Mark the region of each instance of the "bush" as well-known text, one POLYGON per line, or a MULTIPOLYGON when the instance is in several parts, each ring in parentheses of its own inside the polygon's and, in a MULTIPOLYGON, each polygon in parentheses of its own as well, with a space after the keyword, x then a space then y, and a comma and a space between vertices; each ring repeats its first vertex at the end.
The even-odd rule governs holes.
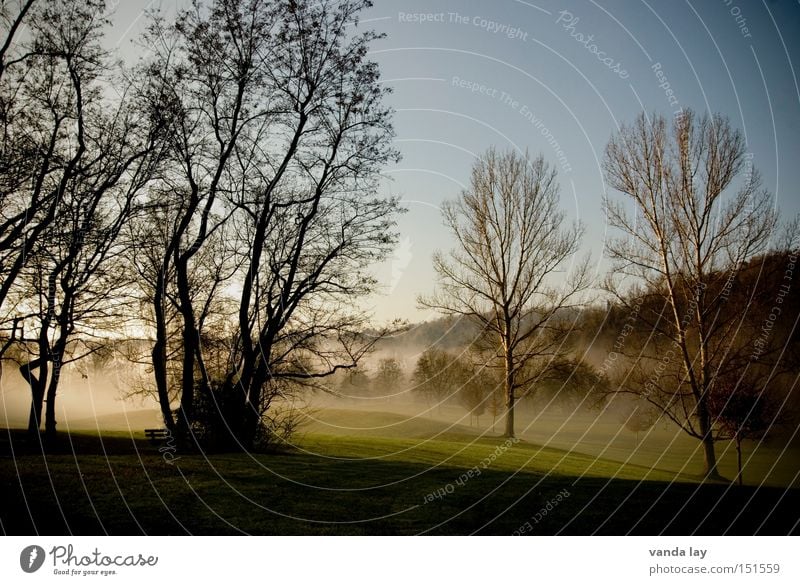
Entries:
POLYGON ((191 424, 192 439, 201 449, 214 451, 235 449, 241 447, 236 430, 240 428, 242 420, 241 413, 242 398, 241 392, 231 386, 222 385, 210 388, 202 387, 196 389, 193 414, 191 424))
POLYGON ((242 438, 243 420, 243 398, 242 391, 235 387, 221 385, 213 388, 200 388, 196 390, 193 418, 191 424, 192 438, 198 447, 207 451, 225 451, 250 449, 261 452, 273 450, 290 445, 293 437, 307 414, 291 405, 280 407, 273 405, 266 409, 250 443, 242 438))

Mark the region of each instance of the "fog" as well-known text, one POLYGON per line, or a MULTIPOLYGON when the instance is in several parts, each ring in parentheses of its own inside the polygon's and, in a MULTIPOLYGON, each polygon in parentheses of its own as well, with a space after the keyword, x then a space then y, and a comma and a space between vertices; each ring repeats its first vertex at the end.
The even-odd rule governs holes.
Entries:
MULTIPOLYGON (((144 427, 163 426, 157 403, 149 397, 124 398, 130 392, 132 375, 137 369, 136 365, 116 363, 110 367, 86 372, 73 365, 64 366, 56 404, 58 428, 65 431, 69 429, 80 430, 96 429, 109 431, 128 430, 141 431, 144 427)), ((27 427, 31 398, 29 387, 13 363, 6 360, 0 380, 0 424, 13 428, 27 427)))
MULTIPOLYGON (((451 395, 440 400, 424 399, 410 381, 418 356, 427 348, 412 337, 383 343, 360 366, 371 378, 380 359, 393 358, 401 365, 404 377, 397 389, 389 391, 370 383, 362 396, 342 396, 340 376, 327 379, 320 389, 302 393, 292 405, 303 421, 293 440, 300 440, 308 434, 365 437, 393 437, 420 441, 437 440, 473 441, 499 436, 503 429, 502 413, 494 419, 489 408, 480 417, 474 417, 451 395)), ((631 411, 630 404, 617 399, 599 406, 588 397, 560 400, 556 393, 555 398, 529 397, 517 402, 515 431, 520 439, 531 444, 693 476, 703 469, 702 445, 665 419, 658 420, 651 429, 635 432, 626 423, 631 411)), ((163 426, 157 403, 148 396, 129 396, 137 380, 148 380, 145 370, 130 363, 116 362, 103 368, 83 373, 75 366, 65 366, 57 404, 58 430, 126 431, 140 433, 143 429, 163 426)), ((800 451, 795 437, 791 446, 784 440, 745 444, 745 462, 755 454, 750 474, 764 474, 767 484, 800 486, 797 476, 800 451)), ((0 426, 24 428, 27 424, 31 392, 16 367, 6 361, 0 381, 0 426)), ((719 442, 717 448, 723 472, 735 476, 735 448, 731 442, 719 442)))

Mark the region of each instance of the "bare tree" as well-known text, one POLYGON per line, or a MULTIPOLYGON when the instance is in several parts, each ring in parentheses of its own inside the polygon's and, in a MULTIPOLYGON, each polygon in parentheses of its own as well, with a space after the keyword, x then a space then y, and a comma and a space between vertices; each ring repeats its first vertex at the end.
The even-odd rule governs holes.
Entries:
POLYGON ((380 103, 388 90, 380 84, 377 65, 367 59, 367 47, 378 35, 357 30, 359 13, 371 4, 366 0, 312 2, 283 0, 215 0, 207 8, 197 3, 180 14, 173 28, 156 19, 147 38, 157 56, 142 68, 149 102, 169 120, 174 153, 164 177, 164 192, 170 195, 173 215, 150 296, 154 307, 156 337, 152 357, 160 396, 167 396, 167 307, 173 290, 182 328, 182 375, 179 424, 190 424, 195 386, 206 392, 214 385, 244 397, 238 421, 230 421, 244 442, 251 443, 265 409, 279 378, 309 384, 342 368, 353 367, 375 339, 361 334, 367 317, 354 309, 352 299, 373 290, 375 283, 366 273, 367 266, 385 256, 393 244, 392 225, 398 201, 377 196, 378 170, 398 155, 391 145, 390 110, 380 103), (237 287, 234 343, 230 352, 230 367, 222 383, 209 378, 202 341, 201 307, 193 296, 191 274, 215 232, 227 228, 236 249, 232 262, 237 287))
POLYGON ((78 6, 62 0, 21 4, 15 17, 9 17, 3 5, 4 20, 10 24, 0 72, 3 134, 3 157, 0 166, 2 225, 0 229, 0 262, 3 268, 0 299, 5 314, 13 320, 12 333, 31 352, 30 359, 21 364, 20 371, 31 387, 32 401, 29 430, 37 434, 46 397, 46 432, 51 439, 56 432, 55 406, 62 365, 83 355, 74 349, 78 340, 84 343, 83 353, 103 344, 89 342, 96 335, 100 320, 119 316, 122 269, 107 269, 118 256, 118 234, 134 209, 135 196, 149 179, 157 154, 157 131, 146 114, 135 108, 128 95, 111 96, 107 92, 112 66, 108 53, 101 48, 104 3, 91 1, 78 6), (13 39, 23 21, 27 22, 26 41, 16 46, 13 39))
POLYGON ((32 248, 55 218, 58 204, 71 181, 76 177, 78 163, 85 155, 85 110, 99 70, 97 60, 101 52, 97 42, 104 2, 93 0, 74 7, 63 1, 39 2, 29 1, 3 2, 0 8, 0 109, 0 309, 5 327, 11 333, 2 348, 3 354, 19 333, 20 320, 15 307, 7 305, 9 294, 30 256, 32 248))
POLYGON ((343 371, 338 387, 338 394, 343 397, 348 398, 355 398, 369 396, 372 392, 373 385, 367 369, 364 366, 360 365, 343 371))
POLYGON ((197 299, 193 279, 201 250, 226 220, 221 200, 223 196, 248 187, 247 178, 235 173, 238 157, 249 157, 242 143, 246 137, 263 136, 274 113, 266 77, 273 60, 270 53, 280 44, 276 36, 278 7, 276 2, 229 0, 218 0, 206 6, 196 1, 180 13, 172 26, 155 14, 144 40, 153 50, 153 57, 141 65, 137 73, 142 90, 142 101, 164 118, 171 146, 170 155, 162 175, 162 211, 167 221, 165 231, 160 234, 154 273, 144 280, 152 306, 155 334, 151 357, 157 391, 167 427, 174 427, 169 407, 169 373, 171 357, 180 360, 179 412, 177 422, 184 435, 190 425, 196 384, 205 389, 209 384, 201 349, 201 313, 206 303, 197 299), (176 310, 181 338, 179 346, 169 351, 169 312, 176 310))
POLYGON ((412 389, 414 393, 423 397, 430 408, 432 401, 440 407, 445 402, 455 396, 458 386, 454 368, 457 358, 445 351, 431 346, 421 354, 418 359, 411 377, 412 389))
POLYGON ((505 406, 505 436, 514 437, 514 408, 520 389, 529 387, 543 369, 530 367, 536 360, 546 364, 560 353, 567 331, 559 317, 562 310, 580 305, 582 293, 588 286, 588 259, 579 263, 571 273, 559 283, 554 277, 577 252, 582 229, 578 224, 565 226, 565 214, 559 207, 559 188, 554 171, 539 157, 535 159, 512 152, 499 153, 491 148, 473 167, 470 185, 456 202, 445 204, 443 211, 445 223, 457 241, 457 247, 447 255, 437 253, 434 257, 434 267, 439 277, 439 289, 433 297, 420 299, 421 304, 450 314, 463 315, 479 323, 492 343, 493 359, 500 363, 504 374, 505 406))
POLYGON ((113 114, 87 107, 84 139, 86 154, 76 165, 75 175, 67 185, 57 204, 55 217, 32 247, 12 293, 19 298, 17 305, 27 332, 34 335, 21 341, 35 344, 32 359, 21 365, 20 371, 31 386, 32 400, 29 430, 32 434, 37 430, 41 419, 42 400, 46 398, 45 429, 49 439, 54 439, 56 427, 56 398, 62 367, 105 345, 104 337, 112 331, 118 333, 129 310, 131 276, 123 260, 123 251, 132 243, 120 238, 121 231, 136 210, 136 197, 150 179, 158 158, 157 129, 147 130, 149 124, 132 111, 125 111, 128 106, 123 100, 121 108, 113 114))
POLYGON ((403 387, 405 377, 400 364, 396 358, 392 357, 379 359, 373 379, 373 383, 376 388, 379 395, 387 396, 391 396, 403 387))
POLYGON ((260 156, 243 159, 242 174, 252 170, 257 181, 253 189, 231 199, 244 232, 251 235, 244 249, 246 268, 238 301, 240 350, 238 363, 231 376, 245 393, 243 437, 247 442, 258 424, 257 407, 267 384, 276 378, 311 381, 354 366, 376 340, 359 334, 366 324, 366 316, 353 309, 353 299, 371 292, 377 283, 365 271, 388 254, 395 240, 392 228, 399 207, 396 199, 377 197, 378 174, 384 165, 398 158, 392 146, 391 112, 382 102, 388 90, 380 84, 378 66, 366 58, 368 45, 379 36, 371 31, 356 33, 359 13, 371 4, 364 0, 279 3, 284 15, 277 35, 282 41, 275 54, 269 76, 274 98, 273 107, 285 114, 270 122, 286 129, 276 147, 259 149, 260 156))
POLYGON ((625 428, 636 434, 636 443, 639 444, 639 433, 648 431, 657 423, 660 416, 660 410, 656 409, 644 400, 640 400, 627 405, 630 408, 622 414, 623 423, 625 428))
POLYGON ((728 302, 738 269, 752 257, 767 250, 770 240, 776 236, 777 218, 769 193, 762 189, 758 173, 748 165, 743 137, 722 115, 698 117, 689 110, 676 117, 670 129, 664 117, 641 114, 631 126, 623 126, 607 145, 604 166, 608 186, 626 195, 624 203, 605 199, 607 222, 622 233, 622 237, 608 241, 607 250, 615 265, 605 287, 625 306, 642 305, 637 317, 649 329, 648 341, 636 354, 628 382, 614 391, 634 394, 650 402, 688 433, 703 443, 707 478, 719 478, 714 447, 714 419, 708 403, 717 377, 742 367, 747 360, 742 351, 746 344, 734 341, 748 311, 730 307, 728 302))
POLYGON ((480 426, 480 416, 486 412, 497 385, 497 379, 489 369, 483 365, 477 365, 467 355, 458 359, 458 401, 469 413, 471 427, 474 416, 476 426, 480 426))
MULTIPOLYGON (((142 209, 127 226, 127 237, 137 245, 128 249, 128 261, 136 272, 135 285, 140 327, 149 334, 147 355, 142 354, 139 346, 132 346, 127 356, 129 361, 146 366, 151 381, 139 380, 131 394, 148 396, 158 401, 165 427, 176 431, 174 404, 180 404, 184 367, 183 324, 174 266, 168 256, 173 242, 175 221, 184 210, 175 207, 175 199, 158 188, 154 188, 142 205, 142 209)), ((202 374, 209 380, 222 380, 229 370, 234 334, 231 320, 235 314, 235 306, 231 298, 221 293, 225 286, 231 283, 239 267, 236 263, 238 257, 233 249, 237 239, 227 233, 230 226, 223 224, 210 234, 189 265, 187 279, 201 345, 204 349, 202 374)))
POLYGON ((726 376, 726 380, 718 379, 710 402, 710 411, 720 429, 720 437, 734 441, 737 455, 737 479, 739 486, 744 484, 742 456, 742 445, 745 440, 755 441, 763 438, 771 431, 775 431, 788 421, 786 415, 781 408, 781 401, 776 395, 775 388, 769 379, 765 384, 763 379, 757 382, 744 378, 736 380, 726 376))
POLYGON ((501 386, 494 384, 490 391, 487 400, 487 407, 488 411, 492 416, 492 432, 495 432, 497 419, 502 413, 504 402, 504 398, 501 386))

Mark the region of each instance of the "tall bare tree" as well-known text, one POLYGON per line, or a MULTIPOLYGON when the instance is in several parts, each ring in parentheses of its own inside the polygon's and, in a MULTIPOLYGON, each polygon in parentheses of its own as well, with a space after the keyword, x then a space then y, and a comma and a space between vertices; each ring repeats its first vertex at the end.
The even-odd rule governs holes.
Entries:
POLYGON ((184 434, 190 424, 196 385, 208 386, 201 348, 201 321, 193 287, 194 266, 202 248, 226 220, 220 215, 222 195, 243 188, 246 178, 235 175, 236 158, 244 153, 240 144, 244 136, 262 133, 272 111, 269 92, 263 81, 271 64, 270 53, 277 42, 274 32, 277 13, 275 3, 263 1, 217 0, 207 6, 196 1, 180 12, 172 26, 155 14, 144 40, 153 50, 153 57, 141 65, 138 72, 145 102, 151 110, 163 116, 171 146, 169 159, 162 175, 163 183, 159 191, 164 197, 167 223, 152 285, 151 301, 153 309, 155 337, 151 355, 157 392, 167 427, 173 427, 176 422, 184 434), (168 317, 171 306, 179 313, 180 346, 177 351, 181 364, 179 415, 174 422, 169 408, 168 317))
POLYGON ((119 269, 106 270, 117 254, 117 236, 133 210, 135 196, 150 177, 154 164, 158 131, 146 113, 139 112, 127 94, 116 96, 107 90, 114 81, 110 56, 101 46, 102 30, 107 24, 104 1, 89 1, 79 5, 63 0, 18 3, 15 12, 4 2, 1 19, 8 28, 0 69, 0 115, 3 131, 0 170, 0 264, 3 274, 0 283, 0 301, 4 315, 12 321, 12 335, 30 351, 30 359, 21 365, 21 373, 31 386, 32 400, 29 430, 37 435, 45 397, 47 402, 46 429, 50 437, 54 436, 56 395, 63 363, 80 355, 69 349, 77 331, 91 337, 101 316, 110 317, 117 302, 119 269), (21 26, 26 25, 26 34, 20 38, 21 26))
POLYGON ((623 126, 607 145, 604 166, 608 186, 625 195, 625 202, 606 198, 605 207, 609 224, 623 234, 607 243, 607 251, 615 263, 606 288, 628 307, 638 303, 643 308, 638 315, 652 333, 650 342, 637 349, 628 383, 614 391, 635 394, 653 404, 689 434, 702 442, 705 460, 705 472, 708 478, 719 478, 714 443, 714 421, 709 403, 717 376, 730 375, 747 360, 741 354, 746 344, 734 342, 748 310, 728 305, 738 269, 754 256, 765 251, 776 237, 777 217, 770 194, 762 188, 759 175, 747 162, 744 137, 723 116, 698 116, 689 110, 676 117, 671 126, 663 117, 641 114, 631 126, 623 126))
POLYGON ((345 367, 353 367, 371 341, 359 334, 365 316, 353 310, 352 298, 374 289, 365 267, 384 256, 393 243, 392 224, 398 201, 376 195, 378 170, 397 155, 391 143, 390 111, 381 103, 387 90, 380 84, 377 66, 367 59, 367 48, 378 35, 358 30, 358 15, 371 4, 366 0, 325 1, 263 0, 215 0, 206 7, 197 2, 180 14, 174 28, 156 19, 147 38, 156 56, 143 67, 147 100, 168 119, 173 146, 163 185, 172 218, 154 282, 152 298, 156 332, 152 358, 160 396, 168 397, 166 305, 173 290, 182 330, 182 378, 178 424, 190 425, 195 388, 225 387, 244 396, 239 415, 242 441, 250 442, 269 399, 262 392, 279 378, 310 381, 345 367), (210 378, 202 345, 202 308, 194 297, 190 276, 215 232, 227 228, 235 247, 236 317, 236 343, 230 354, 231 367, 222 382, 210 378))
POLYGON ((388 90, 380 83, 378 66, 367 58, 368 45, 379 36, 371 31, 357 32, 359 14, 372 3, 367 0, 278 2, 283 17, 277 31, 278 43, 269 72, 273 109, 283 114, 271 118, 272 145, 249 150, 240 172, 255 177, 255 185, 232 198, 241 231, 249 236, 245 247, 245 271, 238 306, 239 359, 227 383, 235 382, 245 393, 243 439, 249 441, 258 424, 264 389, 277 379, 312 382, 344 368, 353 368, 376 339, 362 336, 366 316, 353 309, 353 300, 374 290, 376 284, 367 269, 389 253, 395 240, 392 228, 399 209, 397 199, 377 196, 379 170, 398 156, 392 145, 391 111, 382 101, 388 90))
POLYGON ((447 255, 437 253, 434 257, 434 267, 439 277, 439 288, 433 297, 420 299, 421 303, 449 314, 465 316, 477 322, 490 339, 494 359, 501 364, 504 375, 505 405, 505 436, 514 437, 514 408, 520 389, 529 389, 546 366, 563 351, 562 344, 567 333, 560 312, 581 304, 581 294, 588 286, 588 259, 578 262, 573 270, 563 279, 554 278, 577 252, 582 231, 578 224, 565 225, 565 214, 559 207, 559 189, 555 171, 540 157, 535 159, 514 152, 500 153, 491 148, 473 167, 470 185, 455 202, 446 204, 443 209, 445 222, 458 246, 447 255))

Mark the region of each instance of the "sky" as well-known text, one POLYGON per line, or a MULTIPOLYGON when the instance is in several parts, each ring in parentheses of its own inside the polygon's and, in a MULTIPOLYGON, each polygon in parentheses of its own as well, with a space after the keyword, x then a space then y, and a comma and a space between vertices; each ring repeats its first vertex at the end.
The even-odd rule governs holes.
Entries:
MULTIPOLYGON (((473 163, 489 147, 541 154, 558 170, 562 204, 570 219, 582 221, 586 229, 581 252, 590 254, 598 278, 608 269, 602 250, 608 234, 600 203, 606 190, 601 169, 604 148, 614 131, 644 111, 670 117, 682 108, 725 115, 744 133, 748 153, 785 219, 799 213, 800 91, 796 67, 800 66, 800 0, 713 0, 697 1, 617 0, 560 2, 511 0, 480 1, 438 0, 399 1, 376 0, 360 24, 387 34, 373 45, 371 57, 380 64, 384 83, 394 89, 388 101, 395 110, 396 145, 404 159, 385 170, 384 193, 399 196, 408 211, 398 221, 399 243, 392 257, 375 270, 383 292, 368 300, 379 322, 401 317, 413 321, 433 320, 437 315, 417 306, 417 297, 435 289, 431 253, 453 246, 439 212, 443 201, 455 199, 466 184, 473 163)), ((175 11, 175 3, 134 0, 116 5, 113 30, 108 37, 128 60, 144 49, 134 42, 144 22, 144 8, 160 5, 165 14, 175 11)))

